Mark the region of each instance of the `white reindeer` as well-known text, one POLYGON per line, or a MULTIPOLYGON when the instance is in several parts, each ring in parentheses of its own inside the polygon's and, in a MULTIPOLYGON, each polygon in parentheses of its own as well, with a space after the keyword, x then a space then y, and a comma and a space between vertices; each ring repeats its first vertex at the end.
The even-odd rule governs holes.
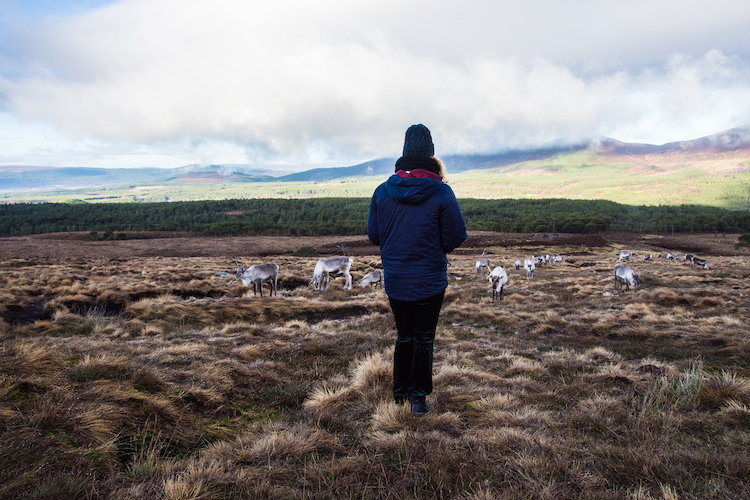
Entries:
POLYGON ((263 298, 263 282, 269 282, 271 289, 270 296, 275 296, 277 291, 278 273, 279 268, 278 264, 268 263, 267 264, 253 265, 248 268, 239 266, 235 269, 236 273, 235 279, 241 280, 244 286, 248 286, 252 284, 255 297, 256 295, 256 286, 260 288, 260 294, 263 298))
POLYGON ((488 258, 482 258, 478 260, 477 259, 475 266, 477 275, 478 274, 480 274, 484 268, 489 274, 490 268, 490 259, 488 258))
POLYGON ((623 250, 619 252, 618 261, 630 260, 631 261, 633 260, 633 256, 632 252, 623 250))
POLYGON ((375 288, 382 284, 382 271, 378 270, 375 270, 369 273, 368 273, 362 278, 358 282, 359 286, 364 286, 368 284, 374 285, 375 288))
POLYGON ((643 258, 644 261, 649 260, 653 260, 653 255, 651 254, 646 254, 648 255, 644 255, 643 258))
POLYGON ((491 284, 492 297, 493 303, 496 299, 496 294, 498 294, 501 301, 503 297, 503 290, 505 285, 508 281, 508 277, 507 273, 504 268, 498 266, 493 269, 489 275, 488 279, 491 284))
POLYGON ((520 259, 516 259, 514 265, 515 263, 515 266, 516 270, 520 269, 522 265, 522 263, 520 259))
POLYGON ((711 269, 710 268, 706 260, 698 258, 699 257, 692 256, 690 260, 691 260, 691 265, 694 266, 698 266, 703 268, 707 270, 711 269))
POLYGON ((622 288, 621 282, 626 285, 626 292, 629 291, 630 286, 639 287, 639 276, 633 272, 631 268, 623 264, 616 264, 614 268, 615 286, 615 291, 622 288))
POLYGON ((311 282, 315 290, 326 290, 329 282, 329 273, 343 273, 346 277, 346 282, 343 289, 352 289, 352 277, 350 273, 350 269, 353 262, 352 258, 344 256, 339 257, 325 258, 320 258, 315 267, 313 276, 311 282))
POLYGON ((527 280, 532 279, 533 279, 533 274, 536 266, 534 260, 530 259, 525 259, 524 262, 524 266, 523 266, 527 273, 527 280))

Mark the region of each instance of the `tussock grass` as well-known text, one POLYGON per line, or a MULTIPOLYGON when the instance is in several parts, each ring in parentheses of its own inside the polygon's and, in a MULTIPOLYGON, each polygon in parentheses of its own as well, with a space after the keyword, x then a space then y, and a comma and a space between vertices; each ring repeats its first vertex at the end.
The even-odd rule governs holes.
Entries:
POLYGON ((747 405, 733 400, 731 400, 723 406, 720 411, 719 414, 724 422, 728 425, 733 426, 738 426, 746 428, 750 428, 750 410, 747 405))
POLYGON ((128 374, 128 360, 123 356, 111 356, 106 354, 93 358, 87 354, 73 367, 67 371, 67 375, 70 380, 75 383, 90 382, 96 380, 116 380, 125 378, 128 374))
POLYGON ((746 405, 750 404, 750 381, 746 379, 738 378, 736 374, 724 371, 703 377, 700 383, 697 395, 698 404, 702 407, 714 410, 718 409, 732 402, 741 405, 746 405))
POLYGON ((62 361, 48 343, 35 343, 29 340, 19 342, 12 344, 3 351, 2 365, 3 369, 3 373, 9 373, 19 376, 44 376, 53 374, 59 372, 63 365, 62 361))
MULTIPOLYGON (((463 278, 450 283, 438 330, 434 362, 434 393, 427 397, 431 413, 416 419, 407 405, 394 406, 390 390, 395 325, 383 290, 366 287, 345 291, 339 279, 324 293, 303 285, 317 258, 275 257, 282 269, 282 297, 255 297, 228 275, 234 263, 208 258, 143 258, 48 265, 44 274, 35 274, 35 266, 7 267, 0 296, 0 492, 2 498, 501 498, 747 498, 750 494, 750 381, 750 342, 745 331, 750 313, 746 299, 750 264, 737 257, 711 257, 712 271, 699 271, 679 263, 633 263, 644 279, 641 289, 611 295, 614 249, 597 250, 553 266, 539 266, 532 281, 511 266, 514 259, 545 249, 489 249, 510 272, 504 300, 492 303, 486 278, 474 275, 475 254, 457 253, 450 272, 463 278)), ((355 257, 354 279, 379 266, 377 256, 355 257)))

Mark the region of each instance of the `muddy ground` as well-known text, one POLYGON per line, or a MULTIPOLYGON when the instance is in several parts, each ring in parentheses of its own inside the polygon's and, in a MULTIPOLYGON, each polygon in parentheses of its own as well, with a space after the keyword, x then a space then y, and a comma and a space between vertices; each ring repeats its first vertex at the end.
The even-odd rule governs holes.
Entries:
MULTIPOLYGON (((87 233, 54 233, 21 237, 0 238, 0 259, 46 259, 53 263, 65 262, 71 259, 103 259, 142 257, 226 257, 230 260, 275 255, 290 255, 302 246, 311 246, 322 256, 341 255, 343 246, 347 255, 378 255, 377 248, 364 236, 288 237, 232 237, 210 238, 187 237, 180 233, 129 233, 134 239, 115 241, 86 241, 87 233)), ((750 254, 747 248, 735 248, 739 235, 718 233, 704 234, 681 234, 660 236, 629 233, 605 233, 593 235, 569 234, 531 234, 480 232, 471 232, 464 246, 455 252, 459 255, 479 254, 491 247, 520 247, 530 253, 543 252, 545 248, 555 248, 558 253, 576 253, 606 248, 625 249, 642 254, 652 253, 655 257, 662 252, 691 253, 704 256, 741 256, 750 254)))

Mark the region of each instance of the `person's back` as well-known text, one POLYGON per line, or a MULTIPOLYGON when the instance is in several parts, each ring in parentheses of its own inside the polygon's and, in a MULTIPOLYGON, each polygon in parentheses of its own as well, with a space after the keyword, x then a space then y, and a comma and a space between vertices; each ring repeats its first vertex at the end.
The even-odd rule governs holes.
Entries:
MULTIPOLYGON (((439 179, 427 177, 408 177, 395 174, 375 190, 373 197, 370 217, 376 221, 369 224, 368 234, 373 242, 380 246, 388 296, 400 300, 416 300, 432 295, 446 288, 448 284, 446 271, 447 263, 446 254, 462 244, 466 236, 463 218, 451 188, 439 179)), ((415 164, 410 162, 398 166, 407 168, 415 164)), ((414 170, 425 170, 411 168, 408 172, 413 175, 414 170)))

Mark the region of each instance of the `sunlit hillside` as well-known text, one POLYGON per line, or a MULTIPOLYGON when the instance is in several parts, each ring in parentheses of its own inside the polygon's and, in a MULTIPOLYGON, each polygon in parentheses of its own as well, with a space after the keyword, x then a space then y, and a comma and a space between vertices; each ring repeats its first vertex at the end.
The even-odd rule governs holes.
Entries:
POLYGON ((558 155, 549 159, 529 162, 494 169, 468 171, 451 176, 450 182, 458 197, 477 198, 545 198, 602 199, 633 205, 670 205, 691 204, 708 205, 731 209, 750 209, 750 149, 728 158, 724 155, 703 155, 685 158, 679 164, 668 157, 656 155, 635 159, 620 156, 615 158, 584 151, 558 155))
MULTIPOLYGON (((644 155, 636 156, 601 154, 586 150, 559 154, 547 159, 519 163, 493 168, 470 170, 451 174, 448 163, 448 181, 459 198, 511 199, 540 198, 600 199, 635 205, 665 205, 698 204, 738 210, 750 209, 750 148, 727 153, 705 153, 676 157, 672 155, 644 155)), ((191 177, 163 183, 107 187, 2 193, 2 202, 45 201, 64 202, 76 200, 88 203, 107 202, 140 202, 183 201, 207 199, 256 198, 368 197, 388 175, 349 177, 317 182, 240 182, 236 179, 218 177, 212 174, 211 178, 191 177)))
MULTIPOLYGON (((750 149, 747 128, 739 127, 715 135, 689 141, 669 143, 660 146, 625 143, 609 139, 589 144, 527 150, 512 150, 490 155, 464 155, 444 157, 451 185, 459 198, 499 199, 558 198, 613 201, 633 205, 705 205, 736 210, 750 210, 750 149)), ((391 173, 393 161, 382 158, 350 167, 320 168, 276 178, 267 175, 269 171, 247 170, 248 166, 216 165, 198 169, 143 169, 140 179, 127 169, 112 171, 104 169, 46 169, 44 176, 49 185, 58 184, 66 188, 29 190, 34 184, 34 170, 0 172, 0 201, 109 202, 150 202, 245 198, 368 197, 391 173), (106 179, 122 179, 119 185, 106 185, 106 179), (98 178, 98 187, 86 180, 98 178)))

